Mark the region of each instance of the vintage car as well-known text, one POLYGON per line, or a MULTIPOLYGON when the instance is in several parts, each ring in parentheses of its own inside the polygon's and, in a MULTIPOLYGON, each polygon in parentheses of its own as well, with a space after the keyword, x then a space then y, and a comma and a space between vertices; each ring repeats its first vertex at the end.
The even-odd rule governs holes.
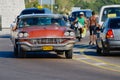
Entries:
POLYGON ((54 51, 58 53, 56 54, 61 54, 65 53, 65 57, 68 59, 71 59, 73 55, 72 50, 73 52, 73 48, 75 41, 75 34, 73 30, 68 27, 69 25, 63 20, 63 16, 59 14, 29 14, 27 15, 23 15, 18 18, 20 19, 19 21, 15 28, 12 27, 11 30, 11 40, 14 46, 14 55, 18 57, 26 57, 26 52, 33 51, 54 51))

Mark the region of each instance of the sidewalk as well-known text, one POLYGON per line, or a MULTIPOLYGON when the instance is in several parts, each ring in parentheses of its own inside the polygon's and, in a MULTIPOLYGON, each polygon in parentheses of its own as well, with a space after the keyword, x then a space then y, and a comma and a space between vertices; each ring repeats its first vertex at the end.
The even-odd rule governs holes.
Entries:
POLYGON ((10 29, 2 29, 2 31, 0 31, 0 38, 6 38, 10 37, 10 29))

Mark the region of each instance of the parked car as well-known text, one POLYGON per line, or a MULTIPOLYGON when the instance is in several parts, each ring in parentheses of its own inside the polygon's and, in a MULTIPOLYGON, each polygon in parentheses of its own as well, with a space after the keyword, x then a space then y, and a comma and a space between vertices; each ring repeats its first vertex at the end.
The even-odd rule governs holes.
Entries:
POLYGON ((107 18, 107 20, 103 23, 102 28, 103 31, 100 33, 100 38, 97 38, 96 43, 97 53, 104 55, 108 55, 110 52, 111 51, 115 51, 119 50, 120 52, 120 35, 119 37, 120 33, 120 17, 115 17, 117 18, 107 18))
POLYGON ((73 54, 73 48, 75 41, 75 34, 73 30, 68 27, 67 26, 66 22, 63 20, 63 16, 59 14, 31 14, 27 15, 23 15, 18 18, 20 19, 19 21, 16 29, 14 31, 12 28, 11 33, 11 40, 14 46, 14 52, 15 56, 21 57, 25 57, 26 53, 26 52, 33 51, 54 51, 58 53, 56 54, 61 54, 65 53, 66 58, 71 59, 73 54))
POLYGON ((105 5, 107 6, 102 6, 100 10, 98 22, 101 27, 102 25, 107 18, 114 17, 120 17, 120 5, 105 5))

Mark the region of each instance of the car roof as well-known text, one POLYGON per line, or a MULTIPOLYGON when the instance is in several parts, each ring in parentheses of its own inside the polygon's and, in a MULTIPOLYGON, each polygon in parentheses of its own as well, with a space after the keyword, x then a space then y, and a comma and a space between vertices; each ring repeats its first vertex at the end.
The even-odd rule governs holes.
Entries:
POLYGON ((59 14, 29 14, 27 15, 22 15, 18 18, 20 19, 22 18, 35 17, 50 17, 59 18, 63 18, 63 15, 59 14))
POLYGON ((106 6, 102 6, 102 8, 106 8, 113 7, 120 7, 120 5, 104 5, 106 6))
POLYGON ((37 8, 27 8, 23 10, 22 11, 20 14, 21 15, 34 14, 32 13, 37 14, 46 14, 44 13, 49 14, 47 13, 51 14, 52 13, 50 9, 46 8, 39 9, 37 8))

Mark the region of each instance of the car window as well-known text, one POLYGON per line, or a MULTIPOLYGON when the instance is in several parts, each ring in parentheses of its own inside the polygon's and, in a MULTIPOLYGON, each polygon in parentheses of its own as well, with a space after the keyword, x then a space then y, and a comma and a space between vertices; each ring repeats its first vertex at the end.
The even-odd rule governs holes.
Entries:
POLYGON ((102 17, 102 21, 105 21, 107 18, 116 17, 120 16, 120 7, 111 7, 109 8, 105 8, 102 15, 104 15, 102 17))
POLYGON ((30 27, 34 25, 35 26, 45 26, 49 25, 56 24, 59 26, 65 26, 65 22, 62 18, 58 18, 46 17, 32 17, 28 18, 24 18, 20 20, 19 25, 20 29, 22 27, 30 27))
POLYGON ((114 19, 110 20, 110 22, 109 27, 112 28, 120 28, 120 19, 114 19))

